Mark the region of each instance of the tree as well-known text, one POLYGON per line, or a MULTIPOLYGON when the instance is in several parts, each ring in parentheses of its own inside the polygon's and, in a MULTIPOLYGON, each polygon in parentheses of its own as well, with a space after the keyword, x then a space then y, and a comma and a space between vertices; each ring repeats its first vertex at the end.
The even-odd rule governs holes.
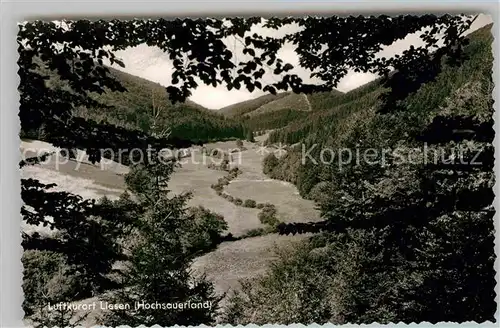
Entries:
POLYGON ((252 131, 250 130, 249 129, 246 133, 246 136, 245 137, 247 141, 251 142, 255 142, 254 136, 252 131))
POLYGON ((88 296, 116 286, 106 275, 111 272, 113 263, 124 258, 122 247, 118 242, 119 238, 126 234, 129 226, 134 225, 134 219, 129 217, 131 209, 127 205, 115 206, 107 202, 97 203, 93 200, 83 200, 82 197, 65 192, 50 191, 55 185, 46 185, 32 179, 26 179, 22 187, 21 196, 24 202, 21 212, 27 224, 48 226, 52 230, 56 232, 55 236, 44 236, 36 232, 29 234, 23 233, 22 247, 26 250, 54 251, 65 255, 72 270, 79 272, 84 276, 87 287, 80 292, 80 297, 88 296))
POLYGON ((23 283, 25 300, 24 298, 23 309, 30 320, 36 327, 56 326, 67 326, 75 323, 74 317, 75 311, 65 309, 49 310, 48 305, 54 305, 60 302, 67 302, 68 299, 73 299, 80 293, 88 292, 87 279, 84 274, 80 273, 69 266, 64 256, 56 252, 46 251, 29 250, 24 253, 22 260, 24 271, 23 283))
MULTIPOLYGON (((189 19, 169 21, 164 20, 94 21, 82 20, 45 23, 40 21, 21 24, 18 37, 20 74, 21 109, 20 115, 23 131, 39 127, 45 121, 50 122, 49 130, 53 133, 66 133, 66 138, 58 142, 56 135, 46 137, 62 146, 77 146, 91 149, 92 144, 83 142, 88 129, 106 129, 94 122, 79 121, 84 127, 68 135, 72 131, 62 125, 72 123, 71 110, 78 106, 103 106, 88 96, 88 92, 103 93, 105 88, 116 91, 126 91, 115 79, 109 76, 109 69, 103 64, 106 59, 112 64, 124 65, 112 52, 145 43, 157 46, 170 55, 174 65, 172 85, 166 89, 172 102, 184 101, 198 85, 197 78, 206 84, 215 86, 223 84, 229 89, 239 89, 243 82, 250 91, 257 89, 272 93, 278 90, 289 90, 306 93, 331 90, 347 72, 346 66, 361 71, 387 74, 389 67, 413 68, 431 56, 430 50, 440 48, 439 58, 451 51, 458 52, 463 45, 464 39, 461 35, 473 21, 468 16, 403 15, 391 18, 387 16, 372 17, 284 18, 270 18, 264 23, 265 27, 276 29, 288 24, 298 24, 303 30, 280 38, 264 37, 255 34, 247 35, 253 26, 262 22, 261 18, 241 18, 194 20, 189 19), (426 27, 432 27, 431 31, 423 36, 424 46, 408 50, 401 56, 388 59, 374 59, 373 55, 384 46, 426 27), (313 70, 312 76, 325 82, 320 85, 304 84, 298 76, 293 74, 281 75, 293 69, 293 65, 284 62, 276 56, 277 52, 287 41, 296 44, 301 66, 313 70), (45 75, 35 71, 41 64, 57 72, 62 82, 67 84, 71 91, 50 89, 44 84, 45 75), (231 36, 245 43, 244 53, 250 60, 246 62, 234 62, 233 54, 221 40, 231 36), (282 77, 281 81, 263 86, 260 82, 267 66, 276 75, 282 77), (445 44, 441 47, 437 47, 437 33, 445 33, 445 44), (91 40, 85 37, 91 32, 100 37, 91 40), (238 67, 237 76, 232 76, 232 71, 238 67), (330 50, 324 53, 321 46, 325 46, 330 50), (357 34, 366 36, 362 39, 356 38, 357 34)), ((106 146, 112 146, 117 141, 115 137, 106 142, 106 146)), ((170 140, 175 144, 178 140, 170 140)))
POLYGON ((208 251, 221 240, 221 233, 227 228, 227 224, 221 216, 200 207, 186 210, 186 202, 191 194, 186 194, 169 197, 167 186, 169 178, 176 164, 172 162, 134 166, 126 178, 127 185, 137 198, 139 208, 144 210, 140 217, 135 239, 135 244, 131 246, 130 262, 125 270, 122 283, 125 289, 112 293, 103 299, 116 303, 133 305, 137 302, 168 304, 182 304, 183 308, 174 311, 165 309, 137 308, 118 310, 105 314, 103 319, 106 325, 121 325, 126 324, 131 326, 159 324, 163 326, 209 324, 214 322, 219 299, 214 293, 212 284, 203 278, 197 278, 191 275, 189 267, 193 257, 208 251), (193 304, 211 302, 211 308, 195 308, 185 304, 193 304))
POLYGON ((177 138, 160 139, 72 116, 74 109, 81 106, 106 107, 89 96, 89 92, 102 93, 106 90, 126 91, 110 74, 103 60, 123 66, 112 52, 145 43, 156 46, 168 53, 173 62, 172 86, 166 88, 172 102, 184 101, 198 85, 197 79, 208 85, 239 89, 243 82, 250 92, 258 89, 275 94, 277 90, 289 90, 306 93, 331 90, 347 72, 345 67, 387 75, 389 67, 414 69, 423 67, 422 61, 435 61, 452 51, 458 53, 465 39, 461 35, 473 21, 467 16, 404 15, 392 18, 386 17, 271 18, 264 23, 265 27, 277 29, 287 24, 298 24, 303 30, 280 38, 264 37, 248 33, 253 26, 262 22, 261 18, 242 18, 195 20, 188 19, 169 21, 164 20, 96 21, 80 20, 45 23, 40 21, 21 24, 18 36, 19 52, 21 106, 20 111, 22 131, 36 130, 44 125, 46 135, 44 140, 60 147, 85 149, 93 161, 99 161, 102 155, 100 149, 138 148, 145 149, 150 145, 186 148, 191 142, 177 138), (377 59, 372 56, 384 46, 426 27, 432 27, 431 32, 424 35, 425 46, 410 49, 398 57, 377 59), (325 82, 319 85, 304 84, 301 78, 293 74, 283 74, 293 69, 293 65, 284 62, 275 55, 286 42, 296 44, 301 66, 313 70, 311 76, 325 82), (232 36, 245 44, 243 52, 251 60, 235 63, 233 54, 221 40, 232 36), (44 83, 48 77, 39 70, 41 66, 56 71, 66 89, 52 89, 44 83), (275 75, 282 77, 281 81, 266 85, 259 82, 266 68, 270 68, 275 75), (435 36, 439 33, 445 33, 445 44, 439 48, 435 36), (86 37, 89 33, 100 36, 91 40, 86 37), (358 33, 366 36, 362 39, 355 37, 358 33), (328 52, 320 51, 326 45, 328 52), (231 73, 237 68, 237 77, 231 73), (430 54, 436 48, 441 51, 430 54))
POLYGON ((396 87, 404 97, 394 100, 398 106, 387 112, 387 103, 378 103, 379 115, 370 116, 368 122, 359 122, 343 134, 333 135, 328 146, 347 147, 363 151, 367 149, 396 149, 399 153, 391 151, 382 163, 380 151, 374 164, 369 164, 353 152, 353 158, 339 170, 338 159, 330 165, 327 194, 320 205, 325 222, 280 224, 277 229, 284 234, 326 231, 314 240, 323 239, 314 250, 291 258, 300 264, 291 267, 287 261, 278 262, 268 276, 253 282, 230 302, 230 319, 234 323, 253 322, 256 307, 268 317, 255 319, 266 320, 270 316, 277 322, 287 322, 290 315, 304 315, 293 322, 373 323, 404 322, 477 321, 495 320, 493 223, 493 132, 491 82, 491 33, 488 38, 470 39, 471 47, 466 49, 471 61, 454 67, 443 60, 446 71, 438 80, 424 82, 411 96, 401 91, 416 87, 405 75, 396 76, 389 84, 402 83, 396 87), (319 282, 329 292, 313 294, 319 299, 306 299, 304 303, 293 302, 299 290, 317 287, 298 275, 309 260, 313 266, 321 263, 311 276, 321 272, 319 282), (307 305, 316 301, 323 306, 324 312, 306 312, 307 305), (286 316, 275 310, 277 298, 284 300, 282 306, 289 311, 286 316), (287 289, 275 287, 284 273, 293 272, 287 276, 287 289), (449 85, 454 79, 462 82, 449 85))
POLYGON ((153 131, 152 135, 162 137, 169 135, 169 129, 168 127, 160 131, 159 130, 159 120, 163 110, 164 112, 164 107, 160 104, 155 103, 155 97, 154 90, 152 90, 152 113, 151 117, 152 117, 151 131, 153 131))
POLYGON ((265 157, 263 161, 263 170, 264 174, 272 174, 274 170, 275 170, 279 163, 279 161, 275 154, 273 153, 271 153, 265 157))
POLYGON ((228 226, 227 223, 221 215, 212 212, 201 206, 196 207, 192 207, 188 209, 187 214, 193 224, 192 231, 189 238, 188 245, 190 245, 190 250, 189 252, 194 254, 207 252, 209 250, 215 247, 222 239, 221 237, 223 232, 227 230, 228 226))

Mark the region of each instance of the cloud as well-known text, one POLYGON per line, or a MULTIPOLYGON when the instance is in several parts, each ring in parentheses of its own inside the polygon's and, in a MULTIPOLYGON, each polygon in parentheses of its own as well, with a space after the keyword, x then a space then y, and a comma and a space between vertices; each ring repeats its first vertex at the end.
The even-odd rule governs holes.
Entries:
POLYGON ((340 80, 337 86, 337 89, 342 92, 347 92, 360 86, 376 79, 378 75, 370 73, 364 73, 351 71, 346 74, 346 76, 340 80))
POLYGON ((248 100, 265 94, 263 91, 250 93, 246 90, 234 90, 229 91, 224 87, 213 87, 204 85, 197 88, 189 99, 207 108, 212 109, 219 109, 227 106, 232 104, 248 100))
POLYGON ((121 51, 117 51, 115 55, 123 60, 126 68, 122 68, 117 65, 112 66, 130 74, 135 75, 166 86, 171 85, 171 76, 174 71, 172 61, 169 59, 167 54, 157 47, 151 47, 144 44, 121 51))
MULTIPOLYGON (((115 53, 124 61, 125 68, 113 66, 123 71, 158 83, 164 86, 170 85, 173 68, 172 62, 160 48, 142 45, 115 53)), ((224 86, 212 87, 200 83, 199 87, 192 92, 191 100, 209 109, 218 109, 236 103, 258 97, 265 94, 258 90, 251 93, 244 89, 228 91, 224 86)), ((310 71, 298 65, 299 59, 292 44, 287 44, 279 51, 278 56, 286 62, 292 63, 296 67, 290 72, 301 77, 305 83, 316 83, 320 81, 310 78, 310 71)), ((419 37, 420 32, 408 35, 405 39, 396 41, 392 45, 384 47, 378 55, 388 57, 398 53, 401 53, 412 45, 417 46, 421 45, 422 41, 419 37)), ((375 74, 350 72, 338 83, 338 90, 346 92, 373 80, 377 77, 375 74)), ((286 34, 297 32, 301 28, 296 25, 289 25, 277 30, 265 28, 260 24, 251 29, 250 34, 256 33, 265 36, 275 36, 280 37, 286 34)), ((241 42, 233 38, 223 40, 228 48, 239 55, 237 59, 242 61, 250 58, 241 54, 244 46, 241 42)), ((480 14, 467 34, 494 21, 491 16, 480 14)), ((273 82, 278 79, 267 72, 263 78, 264 82, 273 82)))

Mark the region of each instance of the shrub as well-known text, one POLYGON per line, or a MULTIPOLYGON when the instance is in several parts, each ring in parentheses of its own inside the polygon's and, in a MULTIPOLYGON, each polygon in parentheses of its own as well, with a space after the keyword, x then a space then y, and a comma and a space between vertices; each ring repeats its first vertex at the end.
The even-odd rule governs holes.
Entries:
POLYGON ((246 201, 245 199, 244 205, 245 207, 254 208, 256 207, 256 201, 251 199, 247 199, 246 201))
POLYGON ((263 161, 263 173, 267 175, 272 175, 273 171, 277 168, 279 167, 279 161, 277 157, 276 157, 274 153, 271 153, 265 157, 263 161))
POLYGON ((212 248, 216 244, 218 243, 223 233, 228 227, 227 223, 222 216, 207 209, 201 206, 189 208, 187 213, 189 217, 193 219, 195 225, 191 232, 186 239, 186 243, 193 253, 200 251, 206 251, 212 248))
POLYGON ((229 180, 234 180, 240 173, 240 172, 236 167, 236 170, 232 169, 228 171, 230 173, 227 176, 229 180))
MULTIPOLYGON (((338 293, 343 291, 332 287, 335 276, 326 270, 317 259, 310 256, 311 248, 307 244, 303 246, 299 244, 299 247, 287 249, 282 248, 276 251, 278 259, 265 275, 251 279, 243 280, 241 290, 229 296, 223 316, 222 321, 235 326, 241 324, 266 324, 270 322, 278 322, 282 324, 292 324, 296 323, 309 324, 314 323, 323 324, 330 321, 336 324, 338 309, 345 305, 338 301, 349 301, 348 297, 338 293)), ((329 260, 325 256, 324 261, 329 260)))
POLYGON ((256 208, 261 209, 266 205, 263 203, 258 203, 256 206, 256 208))
POLYGON ((258 217, 261 223, 269 225, 274 227, 275 226, 279 223, 279 221, 276 217, 277 213, 276 207, 274 205, 266 203, 259 214, 258 213, 258 217))
POLYGON ((240 206, 244 203, 243 202, 242 199, 238 198, 235 198, 234 200, 234 204, 240 206))
POLYGON ((238 167, 235 167, 229 170, 230 175, 231 174, 236 174, 236 176, 241 173, 241 172, 238 167))
POLYGON ((84 275, 80 273, 77 267, 68 265, 66 256, 52 251, 27 250, 23 253, 22 262, 24 267, 23 278, 24 298, 23 309, 27 318, 38 324, 52 326, 58 324, 69 324, 69 321, 74 315, 73 311, 59 311, 52 313, 47 311, 47 302, 54 303, 70 300, 75 300, 91 296, 92 290, 90 282, 84 275))
POLYGON ((275 227, 281 222, 275 217, 273 216, 260 215, 263 213, 259 213, 259 219, 261 222, 262 223, 270 226, 274 228, 275 227))
POLYGON ((212 189, 214 189, 216 191, 221 191, 221 193, 223 189, 222 185, 218 184, 214 185, 212 185, 212 189))

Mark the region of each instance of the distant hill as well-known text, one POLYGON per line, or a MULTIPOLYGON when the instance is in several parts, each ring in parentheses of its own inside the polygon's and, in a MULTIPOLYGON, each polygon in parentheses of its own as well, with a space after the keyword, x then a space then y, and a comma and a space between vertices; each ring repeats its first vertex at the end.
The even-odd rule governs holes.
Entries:
POLYGON ((324 110, 327 105, 342 94, 340 91, 334 90, 335 91, 312 95, 296 94, 292 92, 286 92, 275 95, 267 95, 254 99, 231 105, 220 110, 225 116, 237 119, 243 123, 249 129, 255 131, 280 128, 292 123, 296 121, 300 121, 309 116, 313 112, 324 110))
POLYGON ((109 105, 113 105, 115 109, 105 112, 88 109, 82 109, 79 114, 106 120, 111 123, 119 124, 149 132, 153 122, 153 100, 159 116, 156 122, 157 126, 165 128, 169 127, 173 136, 194 140, 216 140, 230 138, 244 138, 244 132, 241 124, 216 112, 189 100, 183 103, 173 105, 169 100, 165 87, 157 83, 110 68, 111 74, 117 78, 128 91, 123 93, 117 92, 110 92, 100 95, 93 95, 96 99, 109 105))
MULTIPOLYGON (((268 139, 268 143, 279 143, 294 144, 302 141, 307 142, 318 141, 319 137, 323 143, 326 134, 329 143, 345 135, 339 131, 348 131, 359 118, 357 113, 365 112, 379 103, 381 94, 386 91, 379 78, 348 92, 344 93, 336 90, 307 95, 288 92, 280 93, 276 95, 267 95, 228 106, 219 110, 227 117, 234 118, 240 122, 248 129, 253 131, 274 130, 268 139)), ((487 38, 491 26, 488 25, 470 34, 468 39, 479 41, 487 38)), ((441 90, 435 90, 435 95, 439 95, 444 91, 451 92, 448 88, 441 90)), ((474 56, 478 56, 477 51, 469 50, 474 56)), ((452 74, 452 69, 447 69, 445 74, 452 74)), ((422 106, 423 102, 411 106, 422 106)), ((463 79, 465 75, 457 78, 463 79)), ((473 49, 472 45, 467 49, 473 49)), ((393 77, 394 72, 389 75, 393 77)))
POLYGON ((257 98, 230 105, 220 109, 219 110, 220 113, 228 117, 238 117, 253 111, 264 105, 273 101, 287 96, 290 93, 278 93, 277 95, 267 94, 257 98))
MULTIPOLYGON (((102 94, 90 94, 93 98, 107 105, 114 107, 106 110, 94 108, 78 108, 74 114, 89 119, 106 122, 112 124, 149 133, 154 125, 159 131, 169 128, 172 136, 197 141, 221 140, 231 138, 244 138, 243 126, 238 122, 215 111, 207 109, 191 100, 173 105, 169 100, 165 87, 157 83, 108 67, 110 74, 116 78, 128 91, 124 92, 112 92, 108 90, 102 94), (153 118, 158 114, 156 120, 153 118)), ((55 88, 65 88, 64 83, 59 80, 56 74, 52 74, 43 68, 43 72, 51 76, 49 83, 55 88)))
POLYGON ((253 111, 246 114, 246 116, 251 117, 257 116, 280 110, 289 109, 297 111, 312 111, 307 95, 301 94, 290 93, 285 96, 267 103, 261 106, 253 111))
POLYGON ((313 139, 315 135, 337 130, 342 129, 343 120, 348 117, 361 110, 365 110, 376 103, 380 95, 384 90, 379 80, 375 80, 350 91, 346 93, 335 92, 329 93, 318 93, 309 95, 311 106, 315 110, 307 116, 301 117, 306 119, 297 119, 271 133, 268 142, 273 143, 280 142, 290 144, 313 139))

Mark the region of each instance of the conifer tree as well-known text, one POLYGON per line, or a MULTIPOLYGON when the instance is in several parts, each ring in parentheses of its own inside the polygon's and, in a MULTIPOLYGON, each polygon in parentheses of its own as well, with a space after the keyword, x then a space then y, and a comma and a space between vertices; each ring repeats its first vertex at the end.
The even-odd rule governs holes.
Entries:
POLYGON ((194 256, 209 250, 211 245, 204 243, 193 243, 193 238, 208 232, 208 242, 215 242, 220 238, 220 234, 227 226, 221 217, 215 217, 206 211, 196 212, 198 216, 189 215, 186 204, 191 194, 170 196, 167 184, 175 166, 174 161, 166 163, 151 163, 135 166, 125 178, 129 188, 137 198, 139 207, 145 210, 140 217, 137 231, 129 262, 124 270, 123 283, 124 289, 112 293, 104 299, 114 303, 130 304, 131 309, 115 310, 106 314, 103 320, 106 325, 122 325, 137 326, 143 324, 150 326, 156 324, 163 326, 213 324, 220 297, 215 295, 212 284, 201 277, 194 277, 190 271, 190 265, 194 256), (176 309, 135 308, 136 302, 151 304, 170 304, 176 309), (195 307, 199 304, 210 304, 210 308, 195 307))

